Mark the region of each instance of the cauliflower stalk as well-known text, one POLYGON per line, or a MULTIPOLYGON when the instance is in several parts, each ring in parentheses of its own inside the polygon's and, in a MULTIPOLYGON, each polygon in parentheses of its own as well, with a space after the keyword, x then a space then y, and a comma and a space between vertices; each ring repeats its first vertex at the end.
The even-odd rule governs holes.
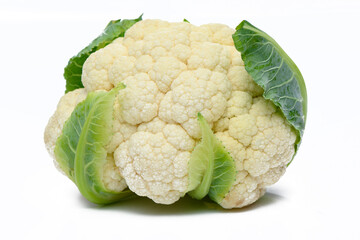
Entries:
POLYGON ((141 16, 137 19, 110 22, 103 34, 70 60, 64 75, 67 81, 66 93, 59 102, 56 112, 50 119, 45 131, 45 141, 47 149, 54 158, 57 167, 70 178, 89 201, 100 204, 115 202, 132 194, 148 197, 157 203, 166 204, 174 203, 187 193, 194 198, 201 199, 207 196, 225 208, 238 208, 251 204, 263 195, 266 187, 278 181, 293 158, 300 144, 304 129, 307 103, 305 84, 297 67, 276 42, 265 33, 244 21, 234 30, 223 24, 210 24, 195 26, 186 21, 174 23, 158 20, 142 20, 141 16))

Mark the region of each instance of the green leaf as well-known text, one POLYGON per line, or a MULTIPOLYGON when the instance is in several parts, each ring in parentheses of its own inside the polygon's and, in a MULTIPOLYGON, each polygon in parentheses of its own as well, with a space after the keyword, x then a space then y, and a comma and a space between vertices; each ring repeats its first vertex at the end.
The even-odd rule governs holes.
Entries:
POLYGON ((280 46, 276 42, 273 38, 244 20, 237 26, 236 31, 233 35, 233 38, 236 49, 241 52, 242 58, 245 64, 245 68, 257 84, 264 89, 264 98, 272 101, 275 105, 279 107, 290 124, 296 129, 298 137, 295 146, 295 152, 299 148, 304 131, 306 121, 307 107, 307 94, 304 80, 299 70, 295 64, 280 46))
POLYGON ((108 92, 103 91, 99 92, 90 92, 85 100, 77 105, 70 117, 66 122, 64 126, 62 135, 57 140, 55 148, 55 156, 61 168, 78 187, 83 196, 93 203, 104 204, 115 202, 130 195, 131 191, 115 192, 107 190, 102 181, 103 168, 106 162, 107 151, 105 147, 111 139, 111 135, 113 116, 113 106, 115 98, 119 90, 124 88, 125 86, 121 84, 108 92))
POLYGON ((187 19, 185 19, 184 17, 183 22, 190 23, 187 19))
POLYGON ((235 164, 229 153, 227 152, 222 144, 216 137, 207 123, 203 116, 199 112, 198 116, 198 120, 201 131, 202 139, 200 143, 195 148, 191 155, 188 168, 189 170, 189 195, 194 198, 201 199, 208 195, 213 200, 219 204, 229 191, 235 180, 236 175, 235 164))
POLYGON ((217 142, 214 146, 214 165, 213 176, 209 192, 208 194, 211 199, 218 203, 220 203, 225 196, 229 191, 236 179, 236 169, 234 160, 231 157, 229 153, 217 138, 217 142))
POLYGON ((84 87, 81 81, 82 69, 84 63, 90 54, 104 47, 109 44, 114 40, 119 37, 124 37, 125 32, 132 26, 137 22, 142 21, 142 14, 139 18, 135 19, 127 20, 128 19, 122 20, 113 20, 108 23, 103 32, 103 33, 93 40, 88 46, 83 49, 76 55, 71 58, 68 63, 64 70, 64 77, 66 80, 66 92, 74 90, 78 88, 82 88, 84 87))

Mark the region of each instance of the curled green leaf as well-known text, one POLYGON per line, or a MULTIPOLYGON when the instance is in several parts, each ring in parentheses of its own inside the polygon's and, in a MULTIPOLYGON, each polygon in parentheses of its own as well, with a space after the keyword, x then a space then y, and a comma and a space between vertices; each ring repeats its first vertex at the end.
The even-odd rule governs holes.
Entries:
POLYGON ((295 146, 295 152, 299 147, 304 131, 306 121, 307 107, 307 94, 304 80, 297 66, 279 45, 276 41, 264 32, 244 20, 237 26, 236 31, 233 35, 233 39, 236 48, 240 53, 245 64, 245 68, 257 84, 264 89, 264 98, 272 101, 283 113, 288 122, 296 129, 298 137, 295 146))
POLYGON ((235 180, 236 173, 234 160, 231 157, 222 144, 216 137, 203 116, 199 112, 198 116, 198 120, 201 131, 202 138, 200 143, 198 143, 191 155, 189 163, 189 195, 196 199, 201 199, 208 195, 213 200, 219 204, 229 191, 235 180))
POLYGON ((124 88, 125 86, 121 84, 108 92, 103 91, 95 92, 90 92, 85 100, 77 105, 70 117, 66 122, 64 126, 62 135, 58 138, 55 148, 55 155, 60 167, 78 187, 83 196, 90 201, 99 204, 105 204, 115 202, 128 196, 132 193, 128 190, 120 192, 114 192, 107 189, 102 181, 102 177, 107 159, 107 152, 105 147, 109 142, 111 138, 113 111, 114 100, 119 90, 124 88))

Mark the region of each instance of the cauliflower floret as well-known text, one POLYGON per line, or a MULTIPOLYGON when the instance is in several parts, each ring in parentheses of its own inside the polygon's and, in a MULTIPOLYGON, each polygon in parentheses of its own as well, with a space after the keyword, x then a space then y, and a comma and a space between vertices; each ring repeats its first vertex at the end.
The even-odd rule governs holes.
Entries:
POLYGON ((148 75, 144 73, 139 73, 134 76, 130 76, 123 81, 123 82, 127 87, 119 93, 118 98, 120 107, 117 110, 120 119, 125 122, 130 124, 135 125, 152 120, 153 118, 157 116, 159 103, 163 96, 163 95, 158 89, 155 83, 151 81, 148 75))
POLYGON ((163 120, 169 122, 175 122, 180 123, 187 132, 194 138, 200 138, 200 130, 196 118, 198 112, 201 112, 206 119, 210 122, 216 121, 224 114, 226 107, 226 102, 229 97, 231 86, 225 74, 217 72, 213 72, 207 69, 201 68, 193 71, 186 71, 181 73, 179 77, 175 79, 171 86, 171 90, 167 92, 160 104, 159 117, 163 120))
POLYGON ((105 188, 111 191, 118 192, 120 192, 124 190, 127 186, 125 180, 120 173, 120 172, 114 161, 113 154, 108 154, 106 160, 106 162, 103 167, 102 181, 104 184, 105 188))
POLYGON ((265 192, 265 187, 275 183, 284 173, 287 165, 290 161, 295 152, 294 145, 297 136, 288 123, 284 121, 284 117, 279 113, 271 102, 262 98, 257 98, 248 113, 237 116, 230 119, 229 131, 216 134, 235 161, 237 173, 235 183, 223 200, 220 204, 225 208, 243 207, 252 203, 262 196, 265 192))
POLYGON ((192 54, 188 60, 188 68, 194 70, 200 68, 205 68, 214 71, 225 73, 229 67, 230 63, 230 54, 228 50, 222 45, 209 42, 203 43, 194 43, 192 46, 192 54))
MULTIPOLYGON (((51 156, 55 159, 54 151, 56 142, 58 137, 62 134, 62 130, 65 122, 70 116, 77 104, 83 101, 87 97, 87 92, 84 88, 80 88, 73 91, 69 92, 62 97, 59 102, 56 110, 54 114, 50 118, 45 130, 44 137, 45 144, 48 151, 51 156)), ((57 162, 54 160, 55 165, 58 166, 57 162)))
MULTIPOLYGON (((113 153, 120 144, 130 138, 130 136, 136 132, 137 131, 137 127, 133 125, 124 122, 120 122, 118 119, 114 118, 113 125, 113 134, 111 139, 109 143, 106 147, 108 153, 113 153)), ((116 103, 115 106, 116 108, 116 103)))
POLYGON ((82 78, 82 82, 85 88, 88 92, 98 90, 111 90, 114 86, 109 79, 109 70, 118 56, 127 56, 127 48, 122 45, 122 38, 117 38, 119 39, 113 41, 110 48, 103 48, 95 52, 89 56, 86 62, 83 67, 82 78))
POLYGON ((241 143, 247 146, 251 143, 252 137, 256 135, 258 132, 258 130, 256 126, 256 118, 253 116, 249 114, 244 114, 231 118, 229 121, 229 134, 236 139, 241 143))
POLYGON ((114 133, 108 147, 108 160, 103 180, 108 188, 119 190, 127 185, 132 191, 141 196, 146 196, 158 203, 169 204, 175 202, 186 193, 188 185, 188 163, 191 153, 201 136, 197 118, 199 112, 203 115, 216 135, 235 161, 237 173, 235 181, 229 192, 220 204, 225 208, 242 207, 252 203, 264 194, 266 186, 273 184, 284 174, 287 164, 294 154, 295 132, 272 102, 262 98, 263 89, 255 83, 246 70, 240 54, 235 48, 232 39, 233 29, 221 24, 208 24, 197 27, 185 22, 171 23, 159 20, 145 20, 137 23, 127 30, 124 37, 120 37, 104 48, 90 55, 83 67, 82 81, 86 90, 76 90, 60 101, 59 106, 69 97, 69 103, 51 118, 45 134, 48 149, 52 154, 56 139, 60 134, 63 124, 79 101, 75 96, 84 100, 87 91, 102 90, 109 90, 121 82, 128 87, 120 91, 114 105, 114 133), (112 159, 112 153, 115 162, 114 166, 112 159))
POLYGON ((130 189, 140 196, 146 196, 158 203, 166 204, 170 204, 176 201, 186 193, 188 182, 187 167, 190 156, 190 152, 193 148, 195 144, 194 140, 178 125, 161 123, 157 118, 153 123, 147 123, 138 127, 144 131, 139 131, 131 136, 129 140, 121 144, 115 152, 116 165, 120 167, 121 174, 123 175, 130 189), (164 126, 160 132, 155 131, 151 129, 159 130, 158 125, 164 126))
POLYGON ((167 93, 170 89, 171 84, 175 78, 187 68, 186 65, 176 58, 174 57, 162 57, 158 59, 154 65, 153 70, 151 70, 149 74, 150 74, 151 79, 154 79, 160 91, 167 93))

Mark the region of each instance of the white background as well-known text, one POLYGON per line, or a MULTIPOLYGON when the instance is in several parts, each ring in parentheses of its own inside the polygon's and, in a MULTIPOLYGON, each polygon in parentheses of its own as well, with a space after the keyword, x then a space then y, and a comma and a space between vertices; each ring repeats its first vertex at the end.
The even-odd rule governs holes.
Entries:
POLYGON ((47 1, 0 1, 0 144, 1 148, 0 193, 0 239, 220 239, 360 239, 360 149, 360 109, 359 104, 360 70, 360 0, 324 1, 229 1, 223 0, 135 1, 77 1, 65 0, 57 2, 47 1), (109 20, 121 18, 137 18, 142 12, 145 18, 158 18, 170 21, 180 21, 184 18, 197 25, 212 22, 219 22, 234 27, 242 20, 246 19, 275 38, 296 63, 304 76, 308 91, 308 120, 302 146, 295 159, 282 179, 268 190, 267 194, 256 203, 244 209, 227 211, 189 199, 184 199, 171 206, 156 205, 147 199, 139 199, 101 208, 85 201, 72 183, 56 170, 44 146, 43 133, 49 117, 53 114, 59 99, 64 92, 63 68, 69 59, 100 33, 109 20))

